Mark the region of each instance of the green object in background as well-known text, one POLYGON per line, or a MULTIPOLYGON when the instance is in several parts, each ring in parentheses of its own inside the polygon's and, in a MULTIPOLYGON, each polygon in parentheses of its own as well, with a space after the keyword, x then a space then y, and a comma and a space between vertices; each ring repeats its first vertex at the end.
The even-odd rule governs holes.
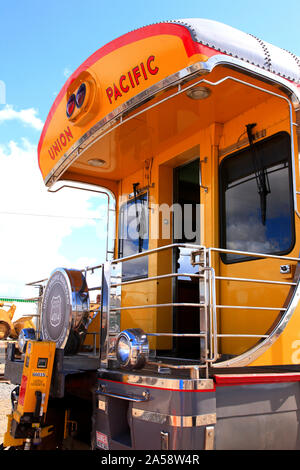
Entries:
POLYGON ((13 302, 30 303, 36 303, 36 300, 26 299, 9 298, 0 298, 0 302, 13 302))

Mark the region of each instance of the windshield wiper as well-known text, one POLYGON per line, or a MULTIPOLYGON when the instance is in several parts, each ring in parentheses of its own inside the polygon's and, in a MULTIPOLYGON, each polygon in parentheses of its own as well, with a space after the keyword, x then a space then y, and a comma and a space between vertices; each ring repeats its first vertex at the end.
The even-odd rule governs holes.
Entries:
POLYGON ((254 136, 252 132, 253 128, 256 126, 256 122, 251 124, 247 124, 246 127, 250 148, 252 155, 254 170, 257 186, 258 191, 260 198, 260 203, 262 224, 265 225, 266 223, 267 198, 267 195, 271 193, 268 176, 267 172, 263 165, 261 158, 257 156, 256 149, 253 142, 254 140, 254 136))

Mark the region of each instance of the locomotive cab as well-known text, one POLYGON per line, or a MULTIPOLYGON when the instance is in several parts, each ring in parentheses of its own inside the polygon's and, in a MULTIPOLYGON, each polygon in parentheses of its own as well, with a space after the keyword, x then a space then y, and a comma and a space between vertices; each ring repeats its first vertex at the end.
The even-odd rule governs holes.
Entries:
POLYGON ((65 185, 83 184, 108 194, 112 203, 108 208, 110 230, 114 227, 105 262, 82 271, 57 269, 45 287, 42 308, 42 339, 57 343, 51 394, 58 399, 68 394, 87 400, 88 383, 92 394, 92 447, 96 449, 155 449, 244 448, 246 435, 241 432, 247 418, 247 447, 252 448, 297 447, 297 432, 286 438, 264 432, 275 423, 289 426, 291 416, 296 417, 297 409, 287 406, 286 413, 271 413, 267 405, 257 412, 257 401, 268 403, 268 394, 275 383, 281 383, 273 393, 285 402, 300 377, 299 333, 299 210, 299 165, 300 79, 299 60, 296 56, 232 28, 207 20, 182 20, 145 27, 123 36, 100 49, 73 73, 56 99, 47 119, 39 144, 39 164, 46 185, 50 188, 63 181, 65 185), (101 270, 101 301, 91 317, 86 271, 101 270), (90 322, 94 319, 97 354, 90 360, 82 356, 82 348, 89 343, 90 322), (230 386, 234 402, 223 389, 230 386))
MULTIPOLYGON (((81 144, 79 155, 63 173, 64 179, 92 183, 105 179, 107 188, 114 191, 116 205, 114 258, 104 271, 101 349, 102 364, 117 366, 115 346, 118 334, 127 329, 141 328, 148 338, 150 361, 195 361, 201 376, 207 376, 208 368, 257 364, 273 367, 274 360, 258 358, 272 339, 287 311, 288 302, 296 288, 295 276, 298 252, 296 233, 297 217, 297 166, 296 113, 291 94, 281 86, 234 67, 222 64, 214 67, 211 72, 201 70, 184 80, 178 80, 125 113, 101 135, 85 147, 81 144)), ((292 360, 277 357, 278 365, 290 364, 292 360)), ((158 69, 160 62, 156 57, 151 63, 158 69)), ((79 88, 81 75, 71 86, 79 88)))

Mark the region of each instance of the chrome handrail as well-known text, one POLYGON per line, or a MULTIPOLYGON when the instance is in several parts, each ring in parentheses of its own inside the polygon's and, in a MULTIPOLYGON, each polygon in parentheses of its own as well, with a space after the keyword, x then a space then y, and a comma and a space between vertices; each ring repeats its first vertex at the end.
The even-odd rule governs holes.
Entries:
POLYGON ((233 277, 219 276, 215 276, 215 279, 218 280, 236 281, 241 282, 245 282, 262 283, 273 284, 286 285, 295 286, 298 284, 294 282, 279 281, 267 280, 248 278, 239 278, 233 277))
POLYGON ((149 277, 127 281, 111 284, 111 287, 115 287, 119 286, 126 285, 143 282, 156 280, 169 278, 172 277, 188 277, 201 278, 204 276, 200 274, 188 273, 170 273, 168 274, 162 275, 149 277))
POLYGON ((235 250, 226 249, 222 248, 211 247, 206 249, 209 253, 213 251, 225 253, 230 253, 239 255, 243 255, 260 258, 280 259, 288 261, 295 261, 299 262, 300 258, 298 257, 290 257, 282 255, 275 255, 263 253, 245 251, 235 250))
POLYGON ((176 248, 187 248, 193 250, 191 264, 192 266, 199 265, 199 273, 172 273, 125 281, 120 280, 111 284, 111 287, 120 287, 132 284, 170 278, 183 277, 195 278, 207 285, 208 290, 204 289, 204 302, 194 303, 173 302, 161 304, 145 304, 114 307, 110 308, 111 311, 136 310, 140 309, 170 307, 190 307, 206 309, 205 318, 208 313, 209 333, 208 330, 197 333, 171 333, 167 332, 161 333, 149 332, 145 332, 146 336, 157 337, 196 337, 203 338, 209 342, 209 358, 207 355, 205 361, 207 365, 216 362, 219 356, 218 351, 218 339, 223 337, 240 338, 254 338, 265 339, 270 335, 262 334, 223 334, 218 332, 217 317, 217 309, 233 309, 256 310, 286 312, 287 308, 280 307, 237 305, 218 305, 216 299, 216 281, 220 281, 227 280, 237 282, 264 283, 264 284, 283 285, 295 287, 297 282, 280 281, 265 279, 258 279, 238 277, 216 276, 211 261, 211 256, 212 252, 216 252, 231 253, 239 255, 245 255, 250 257, 275 259, 287 261, 294 261, 299 262, 300 258, 286 256, 219 248, 207 248, 200 246, 188 244, 174 243, 111 261, 112 264, 116 264, 157 253, 164 250, 176 248), (201 254, 201 261, 197 262, 194 259, 201 254))
POLYGON ((201 249, 205 249, 205 247, 201 245, 197 245, 180 243, 172 243, 174 244, 164 245, 164 246, 148 250, 132 255, 125 257, 112 260, 111 263, 114 264, 122 263, 130 260, 157 253, 161 251, 162 251, 173 248, 181 248, 196 249, 200 250, 201 249))
MULTIPOLYGON (((113 298, 112 289, 121 288, 130 284, 143 283, 162 279, 191 278, 199 280, 199 294, 201 285, 205 287, 201 291, 200 301, 192 303, 184 302, 176 302, 122 306, 110 305, 110 299, 106 307, 106 324, 109 325, 109 312, 120 312, 124 310, 155 309, 166 307, 191 307, 201 309, 205 325, 197 333, 145 332, 148 337, 190 337, 201 338, 204 353, 196 363, 199 368, 213 366, 219 357, 218 348, 218 338, 251 338, 266 339, 271 335, 265 334, 238 334, 222 333, 218 331, 217 309, 231 309, 254 310, 286 312, 288 308, 279 307, 240 305, 222 305, 217 303, 216 290, 216 282, 228 281, 239 282, 260 283, 274 285, 283 285, 293 288, 297 286, 296 282, 281 281, 240 277, 216 276, 211 257, 213 252, 224 253, 232 253, 238 255, 245 255, 249 257, 274 259, 288 261, 299 262, 300 258, 286 256, 211 247, 209 248, 199 245, 179 243, 173 243, 122 258, 112 260, 106 263, 110 278, 107 294, 113 298), (119 273, 114 274, 112 268, 127 261, 155 254, 175 248, 184 248, 190 250, 191 266, 199 266, 199 273, 173 272, 139 279, 123 280, 119 273), (200 366, 198 362, 202 361, 200 366)), ((111 351, 108 337, 115 337, 116 333, 110 332, 108 328, 104 335, 100 333, 101 348, 107 348, 107 357, 111 357, 111 351)), ((101 269, 104 273, 104 264, 87 267, 81 271, 86 272, 101 269)), ((183 366, 179 364, 178 368, 195 368, 195 363, 183 366)), ((91 290, 103 290, 103 285, 88 289, 91 290)), ((103 312, 103 304, 100 311, 103 312)))

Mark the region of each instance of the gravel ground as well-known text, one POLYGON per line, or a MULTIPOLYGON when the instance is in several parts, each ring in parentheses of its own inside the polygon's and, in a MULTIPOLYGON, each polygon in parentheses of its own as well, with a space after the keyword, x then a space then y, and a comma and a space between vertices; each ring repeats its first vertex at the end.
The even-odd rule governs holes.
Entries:
MULTIPOLYGON (((11 401, 10 396, 11 392, 15 387, 15 385, 2 382, 0 382, 0 445, 3 441, 3 437, 7 427, 7 419, 6 415, 11 413, 11 401)), ((5 349, 4 344, 0 344, 0 375, 4 373, 5 349)))
POLYGON ((10 394, 13 388, 15 388, 15 385, 0 383, 0 445, 3 441, 3 437, 5 432, 6 432, 7 426, 7 414, 11 414, 11 403, 10 394))

